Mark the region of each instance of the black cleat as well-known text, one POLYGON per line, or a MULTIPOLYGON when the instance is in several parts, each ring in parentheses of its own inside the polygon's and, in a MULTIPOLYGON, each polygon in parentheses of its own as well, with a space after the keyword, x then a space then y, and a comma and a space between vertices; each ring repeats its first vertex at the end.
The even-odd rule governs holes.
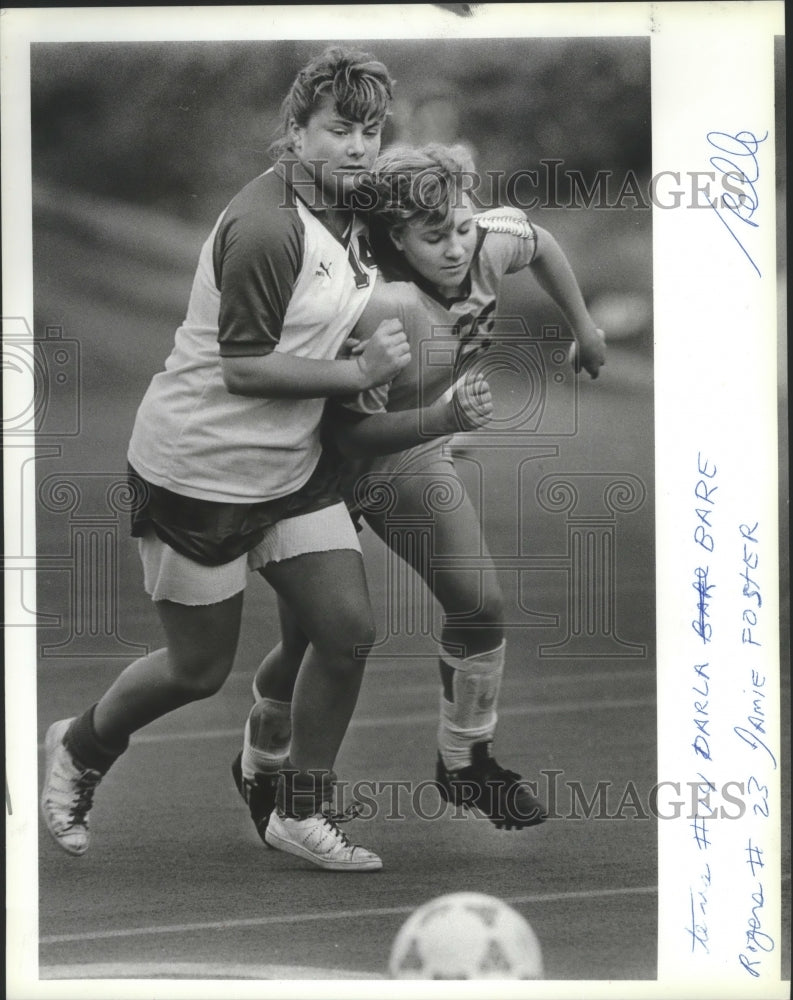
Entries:
POLYGON ((232 763, 231 771, 237 790, 248 805, 250 816, 253 821, 260 839, 269 847, 265 837, 268 822, 276 804, 276 791, 278 783, 278 774, 257 774, 255 783, 243 778, 241 763, 242 753, 240 752, 232 763))
POLYGON ((519 829, 540 824, 547 818, 542 806, 519 774, 501 767, 491 755, 491 742, 484 741, 474 745, 472 751, 473 764, 456 771, 448 771, 439 753, 436 770, 436 780, 442 799, 454 805, 463 806, 484 816, 500 829, 519 829))

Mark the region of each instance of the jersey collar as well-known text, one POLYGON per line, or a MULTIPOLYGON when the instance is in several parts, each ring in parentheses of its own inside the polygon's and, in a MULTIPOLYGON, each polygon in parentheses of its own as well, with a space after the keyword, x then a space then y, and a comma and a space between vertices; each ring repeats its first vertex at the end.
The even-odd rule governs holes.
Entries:
POLYGON ((331 206, 325 204, 323 194, 312 170, 292 154, 284 154, 274 164, 273 171, 284 183, 292 196, 298 198, 304 205, 328 230, 342 245, 347 246, 351 233, 354 214, 351 209, 348 213, 341 232, 334 223, 339 219, 339 214, 331 210, 331 206))

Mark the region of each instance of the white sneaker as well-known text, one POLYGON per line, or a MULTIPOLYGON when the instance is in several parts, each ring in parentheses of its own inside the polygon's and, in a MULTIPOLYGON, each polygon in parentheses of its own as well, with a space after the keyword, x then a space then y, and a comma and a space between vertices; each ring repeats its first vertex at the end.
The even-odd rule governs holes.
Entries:
POLYGON ((57 721, 48 729, 45 740, 46 759, 44 784, 41 799, 41 807, 47 828, 59 846, 68 853, 79 856, 87 851, 89 844, 88 814, 93 803, 93 792, 103 776, 97 771, 78 767, 62 741, 72 719, 57 721))
POLYGON ((272 847, 303 858, 324 869, 332 871, 374 871, 382 869, 382 861, 379 856, 360 846, 351 843, 333 820, 321 812, 304 819, 299 819, 283 816, 275 809, 270 817, 265 834, 265 841, 272 847))

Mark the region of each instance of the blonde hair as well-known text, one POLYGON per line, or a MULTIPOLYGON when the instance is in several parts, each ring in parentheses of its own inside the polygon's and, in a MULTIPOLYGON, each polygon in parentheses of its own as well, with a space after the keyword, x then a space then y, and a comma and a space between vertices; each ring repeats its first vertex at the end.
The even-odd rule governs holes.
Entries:
POLYGON ((419 148, 409 147, 392 147, 378 157, 373 170, 374 195, 369 224, 393 233, 411 225, 426 225, 432 228, 445 229, 452 225, 452 211, 461 205, 461 198, 467 188, 465 179, 474 177, 474 163, 465 147, 430 144, 419 148))

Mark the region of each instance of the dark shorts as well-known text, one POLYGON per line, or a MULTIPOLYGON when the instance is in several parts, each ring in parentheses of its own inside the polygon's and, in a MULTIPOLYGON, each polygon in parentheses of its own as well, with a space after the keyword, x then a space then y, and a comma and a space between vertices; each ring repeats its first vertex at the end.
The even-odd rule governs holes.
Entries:
POLYGON ((151 530, 164 542, 180 554, 204 566, 221 566, 247 553, 261 542, 266 529, 280 521, 326 508, 338 503, 341 499, 334 460, 323 452, 311 477, 298 491, 281 498, 253 503, 231 503, 210 501, 188 497, 149 483, 129 465, 128 474, 132 488, 142 499, 131 513, 131 533, 133 537, 141 537, 151 530))

